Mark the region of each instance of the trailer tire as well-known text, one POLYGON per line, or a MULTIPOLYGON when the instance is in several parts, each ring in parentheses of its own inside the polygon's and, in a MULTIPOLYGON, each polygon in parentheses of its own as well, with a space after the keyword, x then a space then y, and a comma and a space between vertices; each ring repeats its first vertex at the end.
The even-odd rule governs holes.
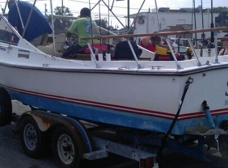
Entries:
POLYGON ((40 131, 36 122, 31 116, 26 116, 26 117, 22 119, 20 133, 20 137, 22 145, 23 150, 27 156, 34 158, 39 158, 43 156, 44 152, 45 139, 45 135, 44 133, 40 131))
POLYGON ((85 146, 81 138, 75 129, 73 134, 65 127, 60 127, 56 129, 56 130, 53 137, 53 152, 54 156, 57 160, 58 161, 61 168, 79 168, 80 162, 84 152, 85 154, 85 146))
POLYGON ((0 87, 0 126, 4 126, 10 124, 11 122, 12 110, 12 106, 11 99, 8 93, 4 88, 0 87))

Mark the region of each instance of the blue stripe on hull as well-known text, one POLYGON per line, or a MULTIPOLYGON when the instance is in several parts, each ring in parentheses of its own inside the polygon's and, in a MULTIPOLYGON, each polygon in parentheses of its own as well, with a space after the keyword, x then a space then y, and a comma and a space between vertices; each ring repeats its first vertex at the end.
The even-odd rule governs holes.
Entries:
MULTIPOLYGON (((29 105, 52 111, 53 112, 64 114, 73 117, 95 122, 108 124, 128 127, 133 128, 165 133, 167 132, 172 122, 172 120, 167 119, 163 118, 155 117, 148 116, 120 111, 116 110, 108 109, 97 107, 82 105, 65 101, 63 101, 47 98, 32 95, 28 94, 24 94, 19 92, 13 92, 8 89, 9 95, 10 93, 11 98, 22 102, 29 105)), ((204 125, 208 126, 208 123, 205 117, 201 118, 197 118, 185 120, 177 121, 175 126, 172 132, 173 134, 177 134, 179 135, 184 134, 186 127, 193 126, 200 126, 204 125)), ((228 115, 221 115, 216 118, 219 122, 225 118, 228 118, 228 115)))

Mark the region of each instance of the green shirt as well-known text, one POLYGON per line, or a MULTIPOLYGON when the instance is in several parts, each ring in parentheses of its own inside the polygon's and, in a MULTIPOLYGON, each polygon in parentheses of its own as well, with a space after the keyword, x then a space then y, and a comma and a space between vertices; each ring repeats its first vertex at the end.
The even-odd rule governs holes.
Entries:
MULTIPOLYGON (((100 34, 99 29, 95 21, 90 21, 92 20, 88 17, 84 17, 77 19, 74 21, 69 29, 69 32, 78 36, 78 43, 80 46, 84 46, 88 44, 87 43, 86 40, 81 40, 80 38, 84 37, 99 36, 100 34), (91 28, 91 24, 92 22, 92 26, 91 28), (91 30, 92 28, 92 32, 91 34, 91 30)), ((99 43, 101 41, 99 40, 93 40, 94 44, 95 43, 99 43)), ((92 41, 92 40, 90 40, 90 44, 92 41)))

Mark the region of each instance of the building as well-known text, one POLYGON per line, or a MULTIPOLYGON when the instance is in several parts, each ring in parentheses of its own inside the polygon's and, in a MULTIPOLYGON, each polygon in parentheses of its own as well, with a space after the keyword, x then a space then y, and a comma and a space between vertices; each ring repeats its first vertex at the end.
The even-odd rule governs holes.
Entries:
MULTIPOLYGON (((204 27, 205 29, 211 27, 211 15, 210 10, 207 9, 203 10, 203 16, 201 13, 197 7, 197 9, 195 15, 196 20, 194 20, 194 17, 193 10, 188 8, 182 8, 179 10, 171 10, 168 8, 159 8, 158 13, 154 12, 143 12, 138 14, 134 14, 129 17, 134 18, 134 33, 136 34, 147 33, 151 33, 159 31, 171 31, 184 30, 201 29, 204 27)), ((214 12, 213 17, 213 23, 215 23, 215 19, 219 14, 214 12)), ((210 37, 210 32, 205 32, 205 36, 206 38, 210 37)), ((196 35, 197 39, 202 37, 202 33, 196 35)))

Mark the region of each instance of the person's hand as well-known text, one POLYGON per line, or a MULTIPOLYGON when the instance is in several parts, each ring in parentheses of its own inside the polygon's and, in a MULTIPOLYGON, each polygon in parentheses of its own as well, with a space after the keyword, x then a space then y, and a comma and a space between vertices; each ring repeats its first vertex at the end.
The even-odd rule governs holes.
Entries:
POLYGON ((73 34, 68 31, 66 34, 66 37, 68 38, 73 34))

